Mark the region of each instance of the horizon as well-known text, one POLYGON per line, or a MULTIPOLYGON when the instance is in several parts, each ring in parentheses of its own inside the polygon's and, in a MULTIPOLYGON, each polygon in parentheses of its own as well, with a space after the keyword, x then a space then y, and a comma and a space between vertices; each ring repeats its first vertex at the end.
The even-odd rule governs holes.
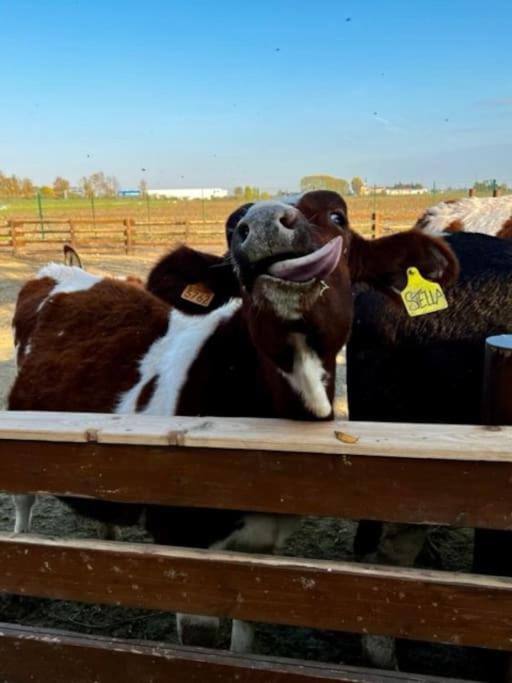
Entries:
POLYGON ((116 177, 123 188, 137 187, 143 179, 151 189, 170 188, 255 186, 264 191, 296 189, 302 176, 322 174, 348 179, 360 175, 370 186, 412 182, 429 187, 467 187, 488 177, 512 186, 511 152, 512 88, 509 70, 512 53, 508 33, 512 17, 512 5, 499 0, 482 16, 480 3, 454 0, 447 6, 439 2, 410 4, 401 0, 381 4, 325 1, 313 10, 303 1, 262 2, 248 10, 229 0, 213 11, 204 0, 187 7, 158 0, 147 0, 141 13, 139 3, 128 1, 47 4, 21 0, 1 5, 1 34, 6 54, 15 55, 2 79, 0 172, 31 178, 38 185, 49 184, 60 174, 76 186, 81 178, 99 170, 116 177))

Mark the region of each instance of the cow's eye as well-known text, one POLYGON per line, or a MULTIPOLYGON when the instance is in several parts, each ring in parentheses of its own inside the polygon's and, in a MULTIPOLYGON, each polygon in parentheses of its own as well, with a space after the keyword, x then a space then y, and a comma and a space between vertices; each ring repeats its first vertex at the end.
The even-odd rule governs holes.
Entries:
POLYGON ((345 215, 341 211, 337 211, 332 213, 331 212, 330 218, 333 222, 337 224, 338 226, 343 227, 347 225, 347 219, 345 215))

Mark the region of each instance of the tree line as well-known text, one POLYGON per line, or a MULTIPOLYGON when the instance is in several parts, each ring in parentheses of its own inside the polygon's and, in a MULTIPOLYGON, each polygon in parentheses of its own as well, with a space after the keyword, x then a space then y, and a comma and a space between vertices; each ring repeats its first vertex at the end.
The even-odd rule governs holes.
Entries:
POLYGON ((327 175, 312 175, 302 177, 300 181, 300 188, 302 192, 319 189, 323 189, 335 191, 342 195, 346 195, 352 192, 354 195, 360 195, 365 182, 359 176, 355 176, 350 182, 345 179, 327 175))
POLYGON ((6 198, 33 198, 38 192, 44 197, 66 198, 71 196, 102 197, 115 197, 119 190, 119 184, 115 176, 107 176, 102 172, 96 172, 88 176, 81 178, 78 187, 72 187, 70 181, 58 175, 51 185, 35 185, 30 178, 22 178, 15 175, 6 175, 0 171, 0 196, 6 198))
MULTIPOLYGON (((44 197, 66 198, 75 196, 96 197, 116 197, 120 187, 116 176, 107 176, 101 171, 82 177, 77 187, 72 186, 70 181, 60 176, 56 177, 52 184, 39 186, 33 183, 31 179, 5 174, 0 171, 0 197, 7 198, 33 198, 38 192, 44 197)), ((345 179, 323 174, 303 176, 300 180, 300 188, 301 192, 318 189, 334 190, 342 195, 352 194, 360 195, 365 184, 361 177, 355 176, 349 181, 345 179)), ((278 196, 288 193, 279 191, 272 194, 257 187, 245 185, 235 187, 231 196, 241 201, 253 201, 269 199, 273 196, 278 196)), ((491 194, 495 189, 500 193, 512 192, 512 188, 503 183, 498 183, 494 180, 489 179, 475 182, 473 186, 475 193, 485 195, 491 194)), ((144 197, 147 193, 147 182, 143 179, 139 184, 139 189, 144 197)), ((394 188, 409 187, 422 187, 420 183, 409 184, 397 183, 394 188)), ((461 190, 466 188, 446 188, 450 190, 461 190)))

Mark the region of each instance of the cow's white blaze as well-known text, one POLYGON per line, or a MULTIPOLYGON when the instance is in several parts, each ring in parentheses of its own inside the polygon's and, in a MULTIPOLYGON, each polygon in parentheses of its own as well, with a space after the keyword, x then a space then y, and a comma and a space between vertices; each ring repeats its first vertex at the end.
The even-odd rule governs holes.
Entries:
POLYGON ((295 333, 289 336, 294 349, 294 359, 292 373, 280 372, 286 378, 290 385, 299 396, 308 410, 318 417, 326 417, 331 413, 332 407, 327 395, 325 383, 327 374, 317 354, 309 347, 303 334, 295 333))
POLYGON ((153 395, 146 406, 141 412, 150 415, 175 415, 180 394, 188 376, 189 370, 207 341, 222 322, 230 319, 240 307, 241 301, 236 299, 204 316, 191 316, 172 309, 169 318, 169 325, 166 334, 154 343, 140 361, 139 370, 140 378, 136 385, 119 397, 115 413, 136 413, 137 399, 146 384, 156 377, 157 382, 153 395))

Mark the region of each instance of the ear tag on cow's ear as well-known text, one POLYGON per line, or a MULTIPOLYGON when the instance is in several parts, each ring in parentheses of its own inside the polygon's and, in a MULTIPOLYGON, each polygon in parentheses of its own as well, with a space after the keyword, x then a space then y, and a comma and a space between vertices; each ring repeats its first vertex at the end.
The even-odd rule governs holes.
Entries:
POLYGON ((208 288, 203 282, 197 282, 199 283, 188 284, 181 293, 181 298, 185 300, 196 304, 203 307, 208 307, 215 295, 213 291, 208 288))
POLYGON ((438 283, 425 279, 415 267, 411 267, 407 269, 408 282, 406 286, 400 293, 403 302, 409 316, 413 317, 428 314, 448 308, 448 303, 444 293, 441 287, 438 283))

